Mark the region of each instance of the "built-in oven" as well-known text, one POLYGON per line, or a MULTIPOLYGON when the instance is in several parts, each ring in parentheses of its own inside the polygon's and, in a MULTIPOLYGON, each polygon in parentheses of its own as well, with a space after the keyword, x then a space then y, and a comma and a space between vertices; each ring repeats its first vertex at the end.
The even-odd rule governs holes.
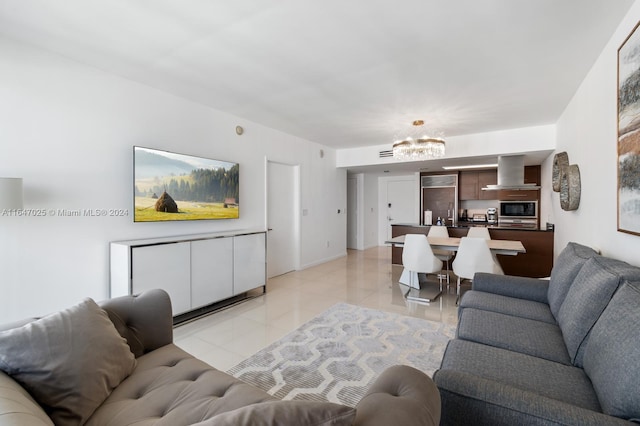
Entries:
POLYGON ((523 228, 536 228, 538 225, 538 201, 500 201, 498 215, 498 226, 504 227, 523 228))

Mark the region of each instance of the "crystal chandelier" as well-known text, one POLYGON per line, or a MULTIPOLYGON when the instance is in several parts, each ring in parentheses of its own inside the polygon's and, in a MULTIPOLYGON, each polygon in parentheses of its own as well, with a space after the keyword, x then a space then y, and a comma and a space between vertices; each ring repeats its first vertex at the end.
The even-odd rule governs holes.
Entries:
MULTIPOLYGON (((445 142, 440 136, 428 136, 424 134, 421 136, 409 136, 397 141, 393 145, 393 157, 400 160, 413 160, 413 161, 439 158, 445 155, 445 142)), ((411 124, 414 126, 413 131, 414 134, 421 134, 420 127, 424 125, 424 120, 416 120, 411 124)))

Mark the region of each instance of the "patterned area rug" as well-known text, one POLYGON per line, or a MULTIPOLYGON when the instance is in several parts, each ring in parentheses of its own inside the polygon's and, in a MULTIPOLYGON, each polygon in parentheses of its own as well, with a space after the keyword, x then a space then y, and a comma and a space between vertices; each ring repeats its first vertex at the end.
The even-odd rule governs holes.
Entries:
POLYGON ((230 369, 228 373, 246 382, 261 388, 277 398, 287 400, 326 400, 351 406, 355 406, 369 387, 384 369, 392 365, 401 364, 412 366, 430 375, 439 367, 447 342, 455 336, 455 326, 346 304, 340 302, 281 339, 230 369))

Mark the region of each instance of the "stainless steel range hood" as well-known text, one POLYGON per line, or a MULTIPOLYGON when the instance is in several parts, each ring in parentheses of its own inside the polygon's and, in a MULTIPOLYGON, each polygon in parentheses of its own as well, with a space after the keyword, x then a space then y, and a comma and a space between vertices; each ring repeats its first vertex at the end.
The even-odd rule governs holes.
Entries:
POLYGON ((497 185, 488 185, 481 190, 535 190, 540 189, 540 186, 533 184, 524 184, 524 155, 511 155, 507 156, 498 156, 497 185))

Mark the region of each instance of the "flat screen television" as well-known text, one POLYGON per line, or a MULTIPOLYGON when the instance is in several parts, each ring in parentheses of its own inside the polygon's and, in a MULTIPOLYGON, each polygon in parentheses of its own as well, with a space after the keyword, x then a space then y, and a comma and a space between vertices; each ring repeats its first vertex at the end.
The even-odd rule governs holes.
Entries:
POLYGON ((134 146, 134 222, 181 221, 221 219, 239 219, 239 165, 236 163, 199 157, 154 149, 134 146))

